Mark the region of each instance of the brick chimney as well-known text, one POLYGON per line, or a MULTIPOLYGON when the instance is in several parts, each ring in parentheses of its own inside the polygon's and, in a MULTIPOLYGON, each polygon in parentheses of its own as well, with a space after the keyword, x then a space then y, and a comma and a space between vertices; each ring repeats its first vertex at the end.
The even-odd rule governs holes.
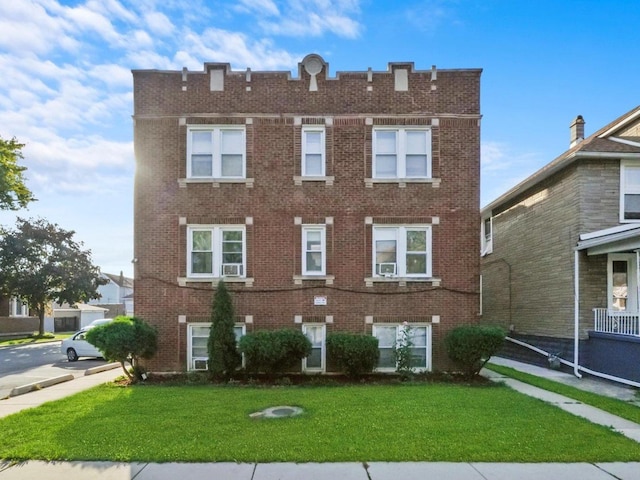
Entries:
POLYGON ((573 121, 570 127, 570 148, 574 147, 581 142, 584 138, 584 126, 585 122, 582 116, 578 115, 573 121))

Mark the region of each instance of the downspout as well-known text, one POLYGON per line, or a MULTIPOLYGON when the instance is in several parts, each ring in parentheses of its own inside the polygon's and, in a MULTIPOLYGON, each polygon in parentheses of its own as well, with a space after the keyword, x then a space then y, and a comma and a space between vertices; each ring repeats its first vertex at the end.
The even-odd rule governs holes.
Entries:
POLYGON ((582 375, 578 372, 579 366, 579 250, 575 249, 574 252, 574 359, 573 363, 574 371, 574 375, 578 378, 582 378, 582 375))

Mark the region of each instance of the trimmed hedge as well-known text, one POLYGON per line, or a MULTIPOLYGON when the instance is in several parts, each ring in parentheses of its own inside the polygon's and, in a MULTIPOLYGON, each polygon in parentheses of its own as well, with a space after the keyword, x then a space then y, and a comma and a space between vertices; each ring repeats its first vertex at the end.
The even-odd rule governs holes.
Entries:
POLYGON ((348 375, 354 377, 372 372, 377 365, 379 358, 378 339, 372 336, 359 334, 339 333, 327 335, 326 344, 329 358, 333 361, 339 369, 348 375))
POLYGON ((253 372, 280 373, 300 365, 302 360, 311 354, 312 346, 308 338, 300 330, 282 329, 271 331, 260 331, 247 334, 240 339, 239 349, 245 356, 246 370, 253 372))
POLYGON ((445 348, 450 359, 462 368, 463 373, 469 376, 473 376, 478 375, 483 366, 489 361, 490 357, 496 353, 503 345, 506 333, 502 328, 489 326, 477 325, 468 325, 454 328, 445 336, 445 348))

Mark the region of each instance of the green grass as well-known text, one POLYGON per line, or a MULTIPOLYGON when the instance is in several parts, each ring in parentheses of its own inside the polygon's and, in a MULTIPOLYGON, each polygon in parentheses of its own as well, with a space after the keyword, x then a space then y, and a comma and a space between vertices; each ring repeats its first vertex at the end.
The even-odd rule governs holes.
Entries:
POLYGON ((74 332, 52 333, 46 333, 41 336, 36 333, 25 337, 17 338, 4 339, 0 339, 0 347, 5 346, 11 346, 29 344, 39 343, 43 343, 62 340, 71 336, 74 332))
POLYGON ((637 443, 619 434, 501 385, 483 387, 446 384, 411 384, 407 385, 368 385, 325 387, 274 387, 158 386, 151 385, 128 387, 107 385, 1 419, 0 458, 8 460, 105 460, 131 462, 211 462, 215 461, 260 462, 422 461, 481 462, 575 462, 640 461, 640 449, 637 443), (306 412, 298 417, 274 419, 251 419, 249 413, 280 405, 300 406, 306 412))
POLYGON ((640 407, 631 403, 586 391, 567 385, 544 378, 522 372, 511 368, 489 363, 485 367, 498 373, 549 391, 560 394, 579 401, 585 404, 590 405, 633 422, 640 424, 640 407))

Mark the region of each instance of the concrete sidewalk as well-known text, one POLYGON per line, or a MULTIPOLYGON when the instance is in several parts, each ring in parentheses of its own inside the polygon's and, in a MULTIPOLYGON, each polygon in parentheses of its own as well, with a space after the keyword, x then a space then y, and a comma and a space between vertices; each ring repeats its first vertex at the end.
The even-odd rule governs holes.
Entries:
POLYGON ((49 480, 66 480, 70 478, 88 480, 199 480, 203 479, 222 480, 386 480, 409 479, 462 480, 532 480, 545 479, 580 480, 640 480, 640 462, 630 463, 563 463, 543 464, 415 462, 391 463, 380 462, 362 463, 270 463, 266 464, 230 463, 131 463, 91 462, 48 462, 31 461, 10 466, 0 464, 0 480, 21 480, 42 478, 49 480))
MULTIPOLYGON (((0 480, 24 480, 38 478, 53 480, 74 478, 92 480, 172 480, 178 478, 182 480, 210 479, 231 480, 382 480, 413 479, 474 480, 521 480, 548 479, 577 480, 640 480, 640 462, 620 463, 538 463, 534 464, 490 463, 408 462, 396 463, 374 462, 326 463, 269 463, 263 464, 241 463, 172 463, 60 462, 29 461, 15 464, 0 462, 0 480)), ((484 374, 496 381, 503 381, 512 388, 553 404, 573 414, 614 429, 640 443, 640 425, 628 421, 562 396, 483 370, 484 374)), ((70 395, 117 378, 123 373, 117 368, 0 401, 0 417, 70 395)), ((529 373, 623 400, 637 400, 634 389, 594 379, 577 379, 570 374, 494 357, 492 363, 504 365, 529 373)))

